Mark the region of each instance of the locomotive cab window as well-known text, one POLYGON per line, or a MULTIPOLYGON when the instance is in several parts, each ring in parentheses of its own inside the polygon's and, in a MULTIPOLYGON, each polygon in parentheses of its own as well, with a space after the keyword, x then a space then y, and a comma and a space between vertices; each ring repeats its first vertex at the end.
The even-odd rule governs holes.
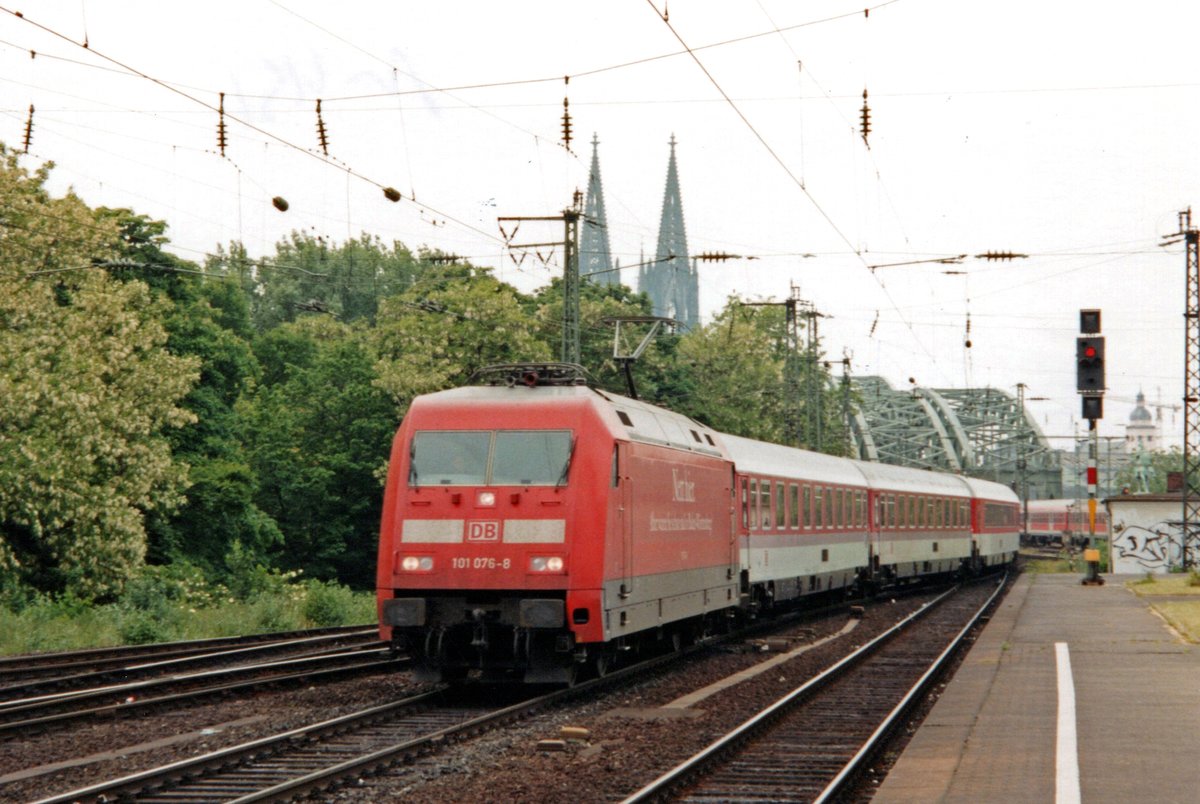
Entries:
POLYGON ((414 436, 411 449, 410 483, 414 486, 447 485, 502 485, 553 486, 565 483, 574 443, 569 431, 543 430, 514 430, 510 431, 419 431, 414 436))

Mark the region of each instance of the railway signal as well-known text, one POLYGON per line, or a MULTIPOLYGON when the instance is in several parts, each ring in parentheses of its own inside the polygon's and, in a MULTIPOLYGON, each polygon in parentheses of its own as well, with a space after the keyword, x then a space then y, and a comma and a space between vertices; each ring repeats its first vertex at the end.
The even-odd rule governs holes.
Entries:
POLYGON ((1105 344, 1104 337, 1100 334, 1100 309, 1082 309, 1080 313, 1080 334, 1077 338, 1076 354, 1077 388, 1082 400, 1082 415, 1088 422, 1089 429, 1087 474, 1088 496, 1089 548, 1084 551, 1087 570, 1083 583, 1087 585, 1100 585, 1105 582, 1099 575, 1100 552, 1096 547, 1095 523, 1096 519, 1097 447, 1097 420, 1103 416, 1103 396, 1105 389, 1105 369, 1104 364, 1105 344))
MULTIPOLYGON (((1105 387, 1105 340, 1103 336, 1095 335, 1082 335, 1077 337, 1076 361, 1077 365, 1077 390, 1088 398, 1088 394, 1103 394, 1105 387)), ((1085 406, 1084 418, 1092 418, 1087 415, 1085 406)))

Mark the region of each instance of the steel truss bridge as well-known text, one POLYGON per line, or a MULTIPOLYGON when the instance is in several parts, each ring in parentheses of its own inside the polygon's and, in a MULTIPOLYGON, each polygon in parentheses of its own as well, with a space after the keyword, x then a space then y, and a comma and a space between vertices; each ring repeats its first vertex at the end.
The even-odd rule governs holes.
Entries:
POLYGON ((1016 397, 995 388, 955 389, 935 389, 916 387, 897 391, 881 376, 851 378, 856 404, 850 416, 851 457, 918 468, 951 471, 1006 484, 1021 495, 1023 482, 1028 483, 1028 499, 1059 498, 1062 494, 1062 470, 1059 455, 1050 447, 1036 422, 1022 409, 1016 397))

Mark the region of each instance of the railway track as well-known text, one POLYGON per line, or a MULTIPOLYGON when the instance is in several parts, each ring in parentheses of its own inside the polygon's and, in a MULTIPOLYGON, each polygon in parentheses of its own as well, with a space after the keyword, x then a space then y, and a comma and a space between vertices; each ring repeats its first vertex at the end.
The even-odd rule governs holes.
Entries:
POLYGON ((323 680, 352 673, 364 673, 396 668, 397 663, 388 650, 374 642, 353 650, 339 648, 281 660, 258 662, 213 670, 166 674, 161 677, 9 700, 0 703, 0 739, 13 735, 24 735, 88 718, 106 716, 125 716, 151 708, 185 705, 205 697, 294 682, 323 680))
POLYGON ((91 680, 137 672, 142 669, 167 668, 172 661, 178 667, 199 666, 207 660, 215 662, 288 650, 292 647, 325 643, 335 644, 342 640, 362 641, 365 635, 377 634, 377 628, 369 625, 356 625, 291 632, 280 632, 223 638, 92 649, 76 651, 0 657, 0 700, 28 693, 33 690, 67 686, 77 681, 84 684, 91 680))
POLYGON ((735 801, 816 802, 838 800, 913 704, 917 703, 1004 588, 1003 580, 993 592, 990 588, 947 593, 801 686, 626 799, 625 803, 667 800, 693 802, 735 801))
POLYGON ((571 687, 536 696, 523 687, 514 687, 511 692, 518 699, 496 701, 507 693, 492 687, 470 687, 451 693, 445 690, 431 692, 138 773, 85 787, 42 800, 39 804, 116 801, 174 802, 206 800, 239 802, 287 800, 308 792, 325 789, 376 770, 435 751, 447 743, 503 726, 555 705, 637 679, 646 672, 662 668, 698 648, 693 648, 654 658, 571 687))
MULTIPOLYGON (((290 799, 356 781, 391 765, 410 762, 417 757, 441 750, 453 742, 488 732, 571 700, 594 702, 598 693, 645 680, 652 671, 666 669, 680 658, 724 641, 720 639, 611 672, 603 678, 524 700, 497 701, 496 688, 483 688, 487 698, 466 699, 451 696, 445 691, 414 697, 217 751, 205 755, 77 789, 43 800, 47 802, 132 800, 143 801, 253 801, 290 799)), ((80 781, 92 778, 81 768, 80 781)))

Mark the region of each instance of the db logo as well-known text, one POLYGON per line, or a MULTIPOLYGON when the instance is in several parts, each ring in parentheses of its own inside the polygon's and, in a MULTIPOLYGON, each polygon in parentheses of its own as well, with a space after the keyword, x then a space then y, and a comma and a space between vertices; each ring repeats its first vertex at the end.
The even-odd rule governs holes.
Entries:
POLYGON ((467 522, 467 535, 466 537, 468 542, 492 542, 499 541, 500 535, 500 521, 492 521, 476 520, 467 522))

